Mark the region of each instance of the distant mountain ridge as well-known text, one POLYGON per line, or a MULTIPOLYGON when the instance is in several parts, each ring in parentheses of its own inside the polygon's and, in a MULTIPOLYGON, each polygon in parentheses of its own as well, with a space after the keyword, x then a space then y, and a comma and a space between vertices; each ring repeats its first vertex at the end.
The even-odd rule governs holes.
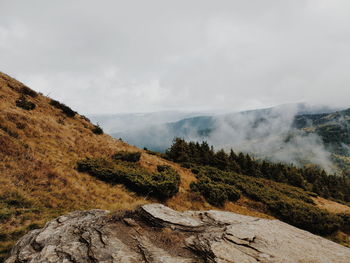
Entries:
POLYGON ((163 152, 171 145, 173 138, 180 137, 187 140, 202 141, 208 141, 216 147, 227 149, 232 148, 259 155, 264 158, 277 159, 270 153, 283 151, 280 161, 305 162, 300 158, 307 158, 310 154, 316 163, 329 169, 340 168, 333 163, 342 163, 341 168, 349 173, 350 151, 350 109, 342 110, 337 110, 325 107, 317 108, 308 107, 302 103, 295 105, 284 105, 272 108, 253 110, 230 114, 198 116, 187 118, 174 122, 165 123, 125 132, 113 133, 113 137, 120 138, 129 143, 141 147, 145 147, 151 150, 163 152), (295 152, 307 145, 307 150, 301 150, 302 154, 295 152), (291 148, 289 153, 294 156, 289 158, 287 148, 291 148), (288 147, 283 146, 287 141, 288 147))
MULTIPOLYGON (((175 137, 181 137, 186 139, 190 139, 194 136, 205 139, 219 126, 218 121, 220 119, 230 119, 230 118, 238 115, 247 116, 255 115, 255 126, 260 122, 262 122, 267 119, 276 108, 284 107, 284 105, 273 108, 244 111, 236 113, 217 115, 206 115, 184 118, 175 122, 167 122, 156 125, 151 125, 137 129, 132 131, 124 128, 125 131, 112 133, 111 135, 116 138, 121 138, 131 144, 141 147, 146 147, 152 150, 157 150, 164 151, 172 141, 164 142, 162 143, 168 145, 160 148, 159 143, 153 142, 150 137, 158 140, 159 136, 162 138, 168 136, 171 140, 175 137), (147 138, 144 140, 141 138, 143 137, 147 138)), ((323 122, 327 122, 327 116, 332 113, 336 116, 343 116, 342 112, 349 114, 350 109, 342 111, 335 111, 331 108, 325 107, 314 109, 307 108, 304 104, 297 104, 298 113, 292 126, 294 128, 301 129, 306 128, 308 124, 312 121, 319 125, 317 119, 323 119, 323 122)), ((94 120, 100 123, 100 118, 96 115, 94 120)), ((109 121, 113 121, 112 114, 109 121)))
POLYGON ((107 114, 101 114, 91 115, 87 116, 94 122, 98 122, 103 127, 106 132, 113 133, 124 132, 128 130, 140 129, 146 126, 150 126, 157 125, 170 122, 176 122, 182 119, 187 118, 203 115, 203 112, 192 112, 170 111, 162 111, 160 112, 134 113, 107 114))

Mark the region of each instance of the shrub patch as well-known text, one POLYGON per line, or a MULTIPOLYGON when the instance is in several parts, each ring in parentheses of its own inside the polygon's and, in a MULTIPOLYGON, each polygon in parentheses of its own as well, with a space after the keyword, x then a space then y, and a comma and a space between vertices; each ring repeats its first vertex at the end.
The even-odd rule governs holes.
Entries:
POLYGON ((32 102, 27 100, 25 96, 23 95, 21 95, 16 101, 16 106, 21 108, 25 110, 32 110, 36 108, 36 105, 32 102))
POLYGON ((81 172, 86 172, 95 177, 106 182, 116 184, 123 184, 129 189, 141 195, 150 196, 163 200, 169 198, 177 193, 179 189, 180 177, 175 170, 168 166, 157 166, 157 172, 152 173, 141 167, 134 165, 126 166, 113 160, 101 159, 96 159, 86 158, 86 159, 78 161, 77 166, 77 170, 81 172))
POLYGON ((58 101, 51 99, 50 104, 51 105, 56 108, 61 110, 66 116, 73 118, 76 114, 76 112, 71 109, 71 108, 64 104, 58 101))

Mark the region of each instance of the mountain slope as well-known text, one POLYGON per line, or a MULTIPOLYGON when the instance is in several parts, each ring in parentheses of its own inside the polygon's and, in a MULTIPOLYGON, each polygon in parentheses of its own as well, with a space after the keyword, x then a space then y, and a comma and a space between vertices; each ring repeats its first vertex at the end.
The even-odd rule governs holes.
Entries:
POLYGON ((82 116, 76 115, 72 118, 67 116, 60 110, 50 105, 50 99, 29 90, 24 85, 4 74, 0 74, 0 197, 0 255, 6 251, 21 234, 40 225, 49 219, 62 213, 78 209, 99 208, 108 208, 112 209, 137 205, 145 202, 144 198, 137 197, 120 187, 112 187, 83 174, 77 173, 74 168, 77 159, 87 156, 97 156, 114 152, 119 149, 133 148, 106 135, 97 135, 92 132, 94 126, 82 116), (25 95, 26 100, 35 104, 35 110, 26 110, 16 106, 16 102, 23 94, 29 93, 33 96, 25 95))
MULTIPOLYGON (((141 197, 130 191, 121 185, 112 185, 96 179, 84 173, 77 172, 75 168, 78 160, 88 157, 95 158, 111 155, 118 151, 129 151, 133 152, 141 150, 104 134, 94 134, 96 127, 86 118, 48 98, 37 93, 16 80, 0 72, 0 261, 19 237, 29 230, 41 226, 48 220, 67 212, 95 208, 112 210, 130 208, 152 201, 149 197, 141 197)), ((188 170, 162 159, 155 155, 150 155, 143 151, 139 165, 153 172, 159 164, 168 164, 175 168, 181 176, 181 181, 179 193, 165 203, 171 207, 178 209, 207 209, 211 207, 200 198, 189 192, 189 183, 196 179, 188 170)), ((238 205, 226 204, 225 209, 247 214, 265 217, 269 216, 238 205)))
MULTIPOLYGON (((160 165, 170 165, 180 176, 179 190, 173 197, 161 201, 172 208, 178 210, 188 210, 209 209, 214 207, 206 202, 202 196, 190 189, 191 182, 197 181, 195 175, 188 169, 183 168, 179 165, 163 159, 156 155, 129 145, 106 134, 101 134, 101 130, 90 122, 87 118, 78 114, 65 105, 39 94, 7 75, 0 73, 0 262, 18 238, 28 231, 42 226, 47 221, 59 215, 76 210, 82 210, 96 208, 112 210, 121 209, 131 209, 141 204, 156 201, 148 195, 138 195, 123 183, 110 183, 97 177, 76 170, 77 162, 88 157, 92 160, 101 158, 110 159, 117 152, 123 151, 130 152, 141 152, 141 159, 134 166, 146 173, 154 173, 160 165)), ((240 199, 234 202, 229 201, 224 203, 222 207, 216 208, 259 217, 272 218, 267 209, 260 203, 242 195, 240 199)), ((131 164, 119 162, 118 168, 132 171, 131 164)), ((266 181, 266 190, 270 189, 270 185, 281 185, 266 181)), ((287 188, 289 193, 294 189, 287 186, 282 186, 287 188)), ((304 196, 309 194, 300 189, 304 196)))

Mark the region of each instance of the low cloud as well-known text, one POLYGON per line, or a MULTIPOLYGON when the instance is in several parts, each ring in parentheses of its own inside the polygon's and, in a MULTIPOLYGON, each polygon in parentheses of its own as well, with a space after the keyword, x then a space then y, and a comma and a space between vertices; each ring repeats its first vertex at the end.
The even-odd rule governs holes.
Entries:
MULTIPOLYGON (((302 165, 312 163, 321 167, 328 172, 334 172, 334 167, 331 158, 331 154, 325 147, 321 138, 315 133, 298 129, 294 127, 295 116, 300 113, 300 105, 296 104, 290 104, 273 108, 244 112, 228 114, 221 114, 213 116, 185 119, 179 122, 169 124, 149 125, 145 122, 137 129, 123 130, 125 131, 113 135, 117 137, 121 137, 130 143, 142 147, 146 147, 153 150, 163 151, 170 146, 174 137, 181 137, 187 140, 196 141, 200 142, 204 140, 215 147, 216 150, 224 148, 228 152, 231 148, 236 152, 243 152, 252 154, 258 158, 267 159, 277 162, 292 163, 298 165, 302 165)), ((311 107, 312 110, 317 112, 317 107, 311 107)), ((139 125, 143 122, 141 118, 139 125)))

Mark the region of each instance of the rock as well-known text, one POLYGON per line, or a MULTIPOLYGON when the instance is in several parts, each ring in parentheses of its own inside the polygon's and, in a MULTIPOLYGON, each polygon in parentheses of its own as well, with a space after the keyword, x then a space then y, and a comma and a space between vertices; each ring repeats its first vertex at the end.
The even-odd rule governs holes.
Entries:
POLYGON ((31 231, 19 240, 6 263, 52 263, 57 262, 68 263, 72 262, 111 263, 121 262, 130 263, 193 263, 197 262, 242 263, 350 263, 350 249, 323 238, 276 220, 261 219, 228 212, 214 211, 201 212, 197 211, 179 212, 173 210, 160 204, 145 205, 134 211, 109 213, 103 210, 95 210, 70 213, 47 223, 43 229, 31 231))
POLYGON ((152 204, 148 205, 141 206, 139 210, 145 219, 146 217, 148 222, 152 223, 153 225, 157 225, 162 227, 167 226, 172 226, 179 229, 193 231, 198 228, 202 228, 205 226, 204 222, 190 215, 186 215, 183 213, 175 211, 161 204, 152 204))

